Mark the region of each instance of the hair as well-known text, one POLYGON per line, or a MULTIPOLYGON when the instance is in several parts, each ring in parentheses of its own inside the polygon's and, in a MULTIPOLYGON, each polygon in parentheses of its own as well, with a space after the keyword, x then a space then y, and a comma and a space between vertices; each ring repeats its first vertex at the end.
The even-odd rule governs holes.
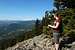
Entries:
POLYGON ((59 13, 55 13, 55 14, 58 18, 60 16, 59 13))
POLYGON ((61 15, 59 13, 55 13, 56 16, 60 19, 62 19, 61 15))

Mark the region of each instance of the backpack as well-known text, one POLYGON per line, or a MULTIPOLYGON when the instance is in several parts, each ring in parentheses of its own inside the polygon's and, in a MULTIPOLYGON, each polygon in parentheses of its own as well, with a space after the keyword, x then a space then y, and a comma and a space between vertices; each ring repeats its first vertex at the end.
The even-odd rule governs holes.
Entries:
POLYGON ((64 30, 64 27, 63 22, 61 22, 60 32, 61 34, 64 30))

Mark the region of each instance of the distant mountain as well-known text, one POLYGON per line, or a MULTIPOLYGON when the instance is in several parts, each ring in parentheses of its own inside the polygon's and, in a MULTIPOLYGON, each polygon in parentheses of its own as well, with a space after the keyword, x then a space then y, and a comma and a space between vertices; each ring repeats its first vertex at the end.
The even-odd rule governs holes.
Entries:
POLYGON ((12 35, 17 36, 23 33, 23 32, 30 31, 31 31, 34 26, 35 22, 36 21, 0 21, 0 40, 3 38, 8 38, 9 36, 12 37, 12 35))

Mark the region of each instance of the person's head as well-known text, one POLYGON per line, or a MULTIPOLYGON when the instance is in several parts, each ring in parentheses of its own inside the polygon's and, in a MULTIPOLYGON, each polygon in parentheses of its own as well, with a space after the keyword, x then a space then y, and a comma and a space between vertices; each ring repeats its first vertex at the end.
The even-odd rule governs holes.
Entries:
POLYGON ((60 15, 57 13, 56 12, 54 18, 56 19, 60 18, 60 15))

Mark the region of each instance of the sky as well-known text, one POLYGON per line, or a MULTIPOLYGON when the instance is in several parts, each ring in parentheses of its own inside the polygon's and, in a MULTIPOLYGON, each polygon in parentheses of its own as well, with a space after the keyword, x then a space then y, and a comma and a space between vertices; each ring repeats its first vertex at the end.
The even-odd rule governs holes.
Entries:
POLYGON ((42 19, 43 15, 44 17, 44 12, 47 10, 52 10, 53 8, 53 0, 0 0, 0 20, 36 20, 38 17, 38 19, 42 19))

